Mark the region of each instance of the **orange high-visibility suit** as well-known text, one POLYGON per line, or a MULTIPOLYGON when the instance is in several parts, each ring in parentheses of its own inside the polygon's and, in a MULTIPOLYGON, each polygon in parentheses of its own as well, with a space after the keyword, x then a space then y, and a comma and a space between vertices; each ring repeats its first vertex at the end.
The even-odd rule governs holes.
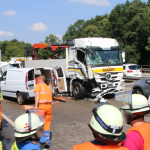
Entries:
POLYGON ((94 144, 91 142, 87 142, 89 143, 78 144, 80 145, 75 145, 73 148, 73 150, 104 150, 102 149, 109 150, 129 150, 127 148, 117 145, 100 145, 94 144))
POLYGON ((43 82, 38 84, 37 84, 34 90, 34 92, 39 92, 39 103, 38 103, 39 105, 38 110, 43 110, 44 112, 45 118, 44 131, 46 132, 44 132, 47 139, 51 138, 50 137, 50 126, 52 118, 52 109, 51 105, 52 101, 52 92, 50 88, 43 82))

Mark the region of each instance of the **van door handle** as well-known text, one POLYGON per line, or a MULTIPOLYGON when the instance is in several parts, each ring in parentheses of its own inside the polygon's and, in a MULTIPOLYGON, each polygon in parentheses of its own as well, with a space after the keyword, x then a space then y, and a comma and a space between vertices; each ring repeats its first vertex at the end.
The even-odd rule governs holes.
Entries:
POLYGON ((4 84, 6 84, 5 82, 4 84))

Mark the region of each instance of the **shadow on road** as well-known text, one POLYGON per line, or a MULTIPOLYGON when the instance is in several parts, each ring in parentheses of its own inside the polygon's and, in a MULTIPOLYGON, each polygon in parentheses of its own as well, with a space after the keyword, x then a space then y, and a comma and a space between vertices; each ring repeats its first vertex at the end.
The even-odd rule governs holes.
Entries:
MULTIPOLYGON (((4 99, 10 101, 10 102, 14 102, 14 103, 18 104, 17 101, 17 99, 15 98, 8 97, 4 96, 4 99)), ((25 103, 26 105, 30 104, 28 105, 34 104, 34 100, 26 100, 25 103)))

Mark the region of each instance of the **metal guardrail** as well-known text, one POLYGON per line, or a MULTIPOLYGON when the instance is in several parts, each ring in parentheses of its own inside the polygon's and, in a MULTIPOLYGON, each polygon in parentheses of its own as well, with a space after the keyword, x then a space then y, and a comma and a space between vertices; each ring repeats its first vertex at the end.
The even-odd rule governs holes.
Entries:
POLYGON ((136 80, 145 79, 149 78, 145 76, 141 77, 135 77, 125 76, 123 79, 126 81, 132 82, 136 80))
POLYGON ((141 71, 145 73, 150 72, 150 65, 137 65, 140 67, 141 71))

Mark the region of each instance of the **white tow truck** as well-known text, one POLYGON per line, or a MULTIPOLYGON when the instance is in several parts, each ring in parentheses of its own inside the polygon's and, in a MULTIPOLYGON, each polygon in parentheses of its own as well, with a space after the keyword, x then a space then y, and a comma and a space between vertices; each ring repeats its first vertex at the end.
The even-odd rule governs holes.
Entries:
MULTIPOLYGON (((90 95, 92 101, 97 101, 101 99, 104 95, 109 94, 114 94, 124 90, 123 69, 123 63, 125 60, 125 53, 121 49, 118 43, 115 39, 108 38, 94 37, 90 38, 81 38, 68 41, 68 43, 64 45, 51 45, 45 44, 41 47, 44 49, 50 50, 57 53, 65 48, 66 54, 66 59, 59 59, 39 60, 25 61, 25 67, 47 67, 54 68, 61 65, 65 73, 66 77, 67 84, 63 92, 70 92, 72 96, 73 96, 77 99, 81 99, 86 97, 86 94, 90 95)), ((37 43, 33 50, 37 59, 38 49, 38 45, 37 43)), ((61 78, 61 73, 62 72, 58 73, 58 77, 61 78)))

